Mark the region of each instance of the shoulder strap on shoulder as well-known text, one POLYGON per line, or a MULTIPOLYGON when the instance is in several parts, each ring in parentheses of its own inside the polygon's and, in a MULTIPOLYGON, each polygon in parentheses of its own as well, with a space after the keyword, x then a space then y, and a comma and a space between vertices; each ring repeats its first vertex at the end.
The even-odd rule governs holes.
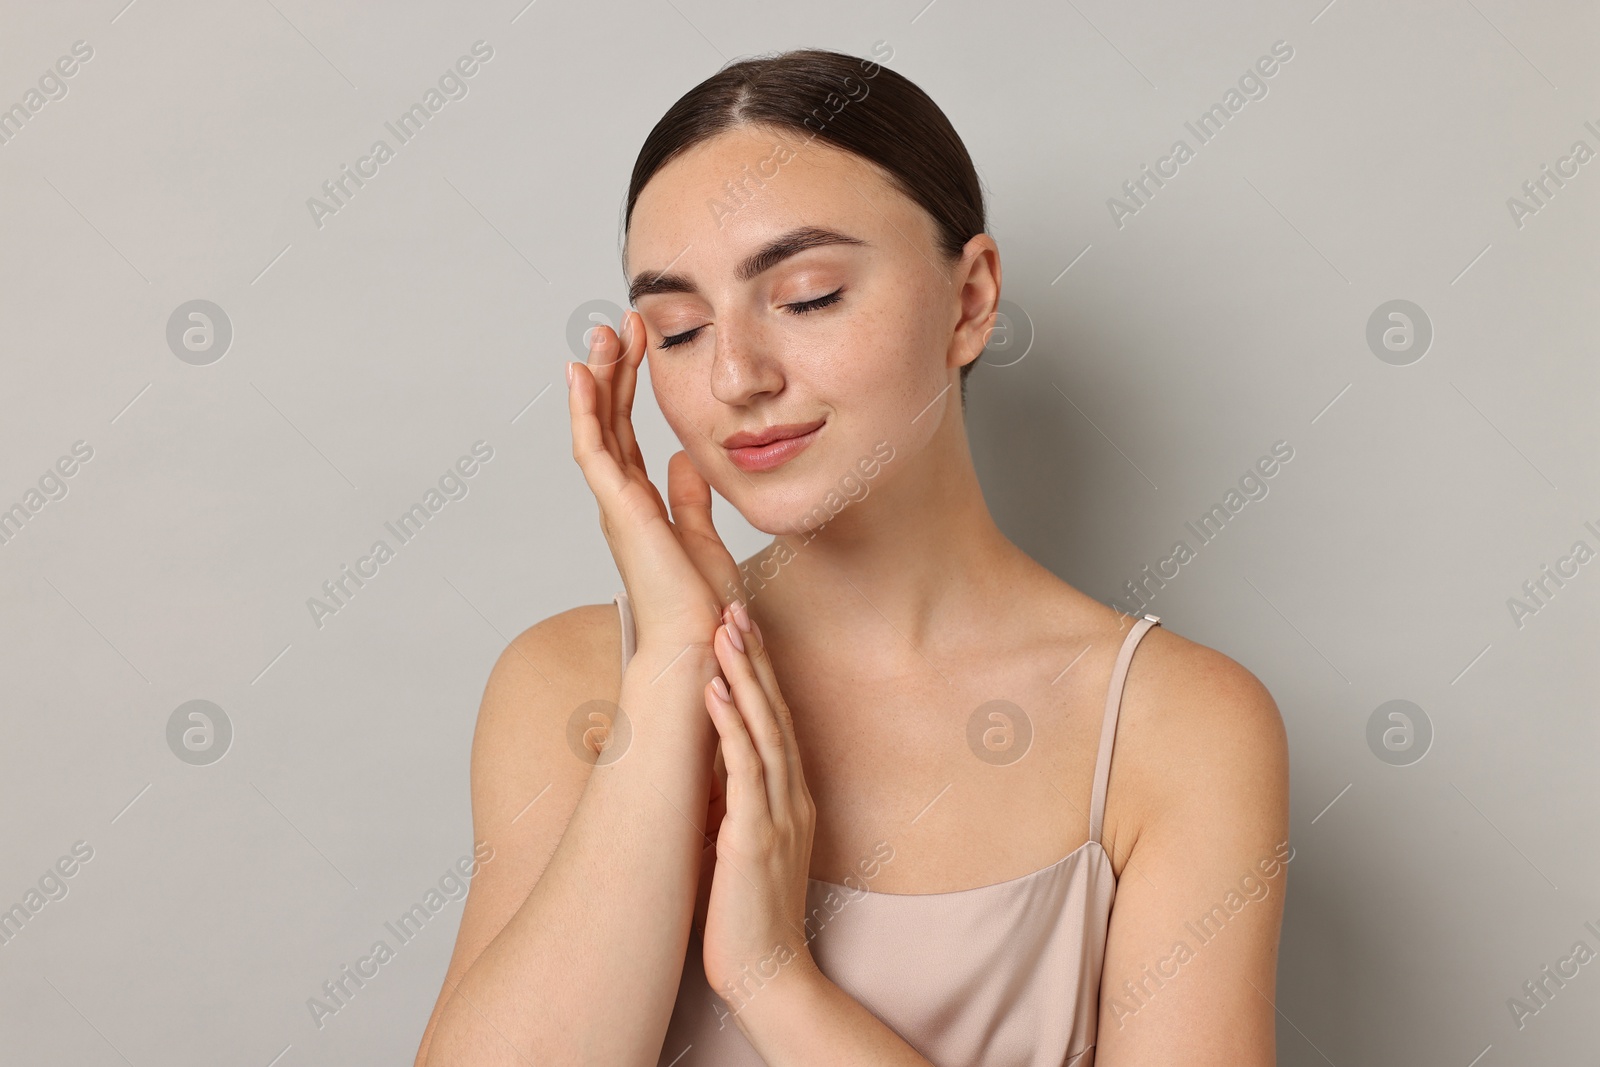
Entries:
POLYGON ((1158 616, 1146 614, 1134 624, 1121 646, 1112 674, 1107 694, 1092 793, 1089 817, 1089 839, 1100 842, 1112 754, 1121 701, 1129 666, 1136 648, 1144 634, 1160 621, 1158 616))
POLYGON ((630 601, 625 590, 616 594, 614 598, 619 610, 621 625, 622 668, 624 672, 635 651, 635 630, 630 601))

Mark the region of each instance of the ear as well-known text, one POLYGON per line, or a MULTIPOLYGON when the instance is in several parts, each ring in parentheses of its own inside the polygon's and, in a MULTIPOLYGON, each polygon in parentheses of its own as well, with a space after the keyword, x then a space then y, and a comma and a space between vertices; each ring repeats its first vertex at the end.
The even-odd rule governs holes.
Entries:
POLYGON ((980 358, 996 325, 1001 288, 1001 268, 997 243, 990 234, 980 233, 969 239, 952 275, 952 286, 957 289, 958 297, 951 348, 946 365, 951 369, 958 369, 980 358))

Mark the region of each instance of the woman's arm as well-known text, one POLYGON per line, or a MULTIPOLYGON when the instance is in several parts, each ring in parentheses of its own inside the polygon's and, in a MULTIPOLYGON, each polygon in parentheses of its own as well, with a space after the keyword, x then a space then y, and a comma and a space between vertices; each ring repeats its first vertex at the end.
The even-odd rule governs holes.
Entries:
POLYGON ((1274 1063, 1276 957, 1292 846, 1288 842, 1288 757, 1284 726, 1272 697, 1254 676, 1226 656, 1191 642, 1168 640, 1172 652, 1142 676, 1135 658, 1124 709, 1136 709, 1120 726, 1111 779, 1112 796, 1141 797, 1137 840, 1131 844, 1115 898, 1101 983, 1095 1067, 1153 1067, 1180 1062, 1191 1067, 1271 1067, 1274 1063))
POLYGON ((805 779, 793 715, 784 699, 762 633, 740 601, 728 606, 712 644, 723 675, 704 688, 705 707, 717 730, 726 767, 725 812, 717 829, 715 861, 703 939, 703 960, 707 983, 725 999, 736 1024, 769 1067, 797 1067, 818 1063, 880 1067, 933 1067, 895 1032, 823 974, 810 953, 804 918, 816 808, 805 779), (753 971, 763 977, 774 962, 778 972, 753 990, 741 977, 753 971))
POLYGON ((655 1065, 681 978, 699 870, 715 733, 704 712, 701 689, 719 669, 709 644, 667 654, 641 645, 624 673, 618 703, 626 710, 632 731, 625 757, 591 768, 568 748, 567 721, 577 708, 610 688, 595 683, 616 661, 597 662, 596 648, 615 656, 617 644, 598 635, 598 626, 617 627, 616 612, 585 607, 545 621, 518 638, 498 660, 487 686, 473 744, 471 775, 474 836, 495 846, 495 857, 471 883, 453 959, 415 1062, 430 1067, 584 1063, 655 1065))
POLYGON ((777 982, 758 991, 738 1012, 737 1021, 768 1067, 805 1067, 822 1062, 835 1067, 934 1067, 930 1062, 876 1016, 807 961, 798 961, 791 975, 780 972, 777 982))

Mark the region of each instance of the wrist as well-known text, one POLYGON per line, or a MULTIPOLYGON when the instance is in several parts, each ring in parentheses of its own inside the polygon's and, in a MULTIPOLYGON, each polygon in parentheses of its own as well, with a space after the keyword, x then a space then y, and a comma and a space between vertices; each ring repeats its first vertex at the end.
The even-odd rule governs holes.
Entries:
POLYGON ((757 1034, 768 1035, 783 1034, 804 1026, 807 1019, 815 1019, 832 983, 817 966, 808 950, 792 953, 777 966, 773 975, 744 974, 734 987, 716 991, 728 1016, 748 1038, 754 1039, 757 1034))
POLYGON ((720 664, 709 638, 692 641, 665 638, 655 642, 640 644, 628 662, 623 677, 634 675, 644 680, 645 684, 654 687, 662 684, 677 685, 692 681, 698 685, 704 685, 720 672, 720 664))
POLYGON ((658 645, 640 646, 629 660, 622 677, 617 703, 633 722, 635 733, 655 735, 674 744, 688 744, 685 754, 714 751, 717 733, 705 705, 704 687, 721 672, 714 650, 708 645, 658 645))

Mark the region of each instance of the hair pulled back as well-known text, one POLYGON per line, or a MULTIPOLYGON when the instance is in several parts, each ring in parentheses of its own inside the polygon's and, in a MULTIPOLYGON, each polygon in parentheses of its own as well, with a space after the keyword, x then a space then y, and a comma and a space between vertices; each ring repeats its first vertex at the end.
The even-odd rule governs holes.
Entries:
MULTIPOLYGON (((935 223, 939 251, 949 263, 958 260, 969 238, 986 231, 984 196, 979 178, 964 144, 941 109, 911 80, 877 63, 831 50, 805 49, 735 61, 680 96, 656 124, 641 146, 629 183, 622 229, 625 242, 637 199, 652 177, 678 155, 724 132, 748 125, 768 126, 824 142, 876 164, 896 188, 926 211, 935 223)), ((961 391, 964 404, 967 378, 977 359, 961 367, 961 391)))

